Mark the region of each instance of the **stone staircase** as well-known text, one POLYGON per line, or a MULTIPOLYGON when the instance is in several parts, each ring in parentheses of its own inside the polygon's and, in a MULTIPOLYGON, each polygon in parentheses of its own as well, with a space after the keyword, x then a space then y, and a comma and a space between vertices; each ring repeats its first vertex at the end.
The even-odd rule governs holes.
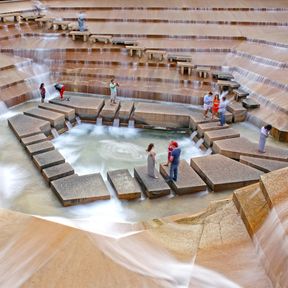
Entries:
POLYGON ((261 176, 259 184, 255 184, 247 187, 236 190, 233 195, 233 200, 254 243, 260 254, 265 268, 273 283, 273 287, 287 287, 288 283, 288 276, 286 272, 286 268, 288 264, 287 245, 287 226, 288 182, 287 178, 288 168, 284 168, 261 176))

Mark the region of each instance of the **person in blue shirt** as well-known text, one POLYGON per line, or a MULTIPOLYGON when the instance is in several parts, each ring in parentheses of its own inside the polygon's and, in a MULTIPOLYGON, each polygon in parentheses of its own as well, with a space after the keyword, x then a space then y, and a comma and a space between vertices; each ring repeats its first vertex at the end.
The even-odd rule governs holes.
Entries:
POLYGON ((180 162, 180 158, 181 150, 178 146, 178 144, 177 142, 173 142, 172 144, 173 150, 171 154, 170 161, 170 180, 175 182, 177 181, 178 173, 178 167, 180 162))

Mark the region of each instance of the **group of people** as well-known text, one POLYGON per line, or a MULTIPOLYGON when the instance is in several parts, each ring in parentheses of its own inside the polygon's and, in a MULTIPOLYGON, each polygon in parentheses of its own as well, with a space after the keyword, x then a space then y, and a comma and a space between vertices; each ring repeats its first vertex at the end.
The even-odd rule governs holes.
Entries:
MULTIPOLYGON (((54 85, 54 88, 59 92, 60 100, 63 101, 64 99, 65 86, 62 84, 58 83, 54 85)), ((46 92, 45 84, 43 83, 41 83, 39 89, 41 99, 41 103, 44 103, 45 102, 46 92)), ((68 98, 65 100, 69 100, 71 98, 68 98)))
MULTIPOLYGON (((168 150, 168 156, 167 163, 163 165, 167 166, 170 165, 169 178, 170 181, 174 181, 176 182, 178 178, 178 169, 180 161, 181 149, 176 141, 172 141, 169 143, 168 150)), ((154 143, 150 143, 147 148, 146 151, 148 153, 147 160, 147 170, 148 176, 152 177, 152 178, 156 179, 158 178, 155 174, 156 155, 154 143)))
POLYGON ((217 93, 213 96, 213 92, 210 92, 204 96, 204 107, 203 105, 204 110, 203 115, 205 119, 208 118, 208 114, 210 111, 211 115, 211 119, 214 119, 217 114, 219 115, 220 123, 221 126, 224 126, 226 122, 225 116, 226 108, 229 102, 228 101, 225 96, 220 97, 217 93))

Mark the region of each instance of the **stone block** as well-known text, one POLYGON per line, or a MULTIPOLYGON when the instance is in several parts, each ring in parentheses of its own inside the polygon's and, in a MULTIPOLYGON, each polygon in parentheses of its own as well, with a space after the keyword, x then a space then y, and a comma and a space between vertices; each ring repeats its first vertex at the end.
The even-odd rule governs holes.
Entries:
POLYGON ((190 112, 185 108, 166 105, 147 103, 137 103, 135 107, 134 115, 134 119, 137 124, 141 124, 161 127, 178 128, 188 128, 190 119, 190 112))
POLYGON ((268 203, 270 208, 274 208, 273 207, 277 210, 277 205, 282 203, 287 202, 288 196, 288 167, 287 167, 269 173, 261 176, 260 181, 260 185, 265 198, 268 203))
POLYGON ((208 185, 214 192, 230 189, 240 188, 241 187, 258 182, 261 174, 263 174, 263 172, 247 166, 243 164, 219 154, 212 155, 194 158, 191 159, 191 166, 201 177, 208 185))
POLYGON ((231 112, 227 111, 225 113, 225 119, 226 123, 232 123, 233 121, 233 116, 231 112))
POLYGON ((65 115, 65 119, 71 122, 73 122, 75 119, 75 109, 67 107, 60 105, 58 105, 50 103, 42 103, 38 105, 39 108, 48 110, 63 114, 65 115))
POLYGON ((251 98, 245 98, 247 99, 243 99, 242 102, 243 107, 247 109, 253 109, 258 108, 260 107, 260 103, 255 100, 251 98))
POLYGON ((43 169, 42 172, 44 179, 48 182, 50 182, 60 178, 66 177, 74 174, 74 170, 72 166, 68 163, 64 163, 43 169))
POLYGON ((61 164, 65 162, 65 160, 63 156, 56 150, 53 150, 51 151, 39 154, 33 156, 33 161, 39 170, 42 171, 42 169, 44 169, 52 166, 61 164))
POLYGON ((134 176, 140 184, 146 194, 149 198, 155 198, 167 195, 171 192, 170 188, 163 178, 161 176, 159 172, 155 169, 155 174, 158 178, 159 179, 155 179, 149 176, 148 175, 147 170, 147 166, 141 166, 134 168, 134 176))
POLYGON ((120 104, 118 101, 117 104, 112 104, 111 105, 110 100, 105 100, 105 103, 100 113, 100 117, 102 117, 104 121, 112 121, 114 119, 117 112, 120 106, 120 104))
MULTIPOLYGON (((206 189, 206 185, 205 183, 199 176, 189 165, 185 160, 181 160, 179 165, 178 172, 178 178, 176 182, 175 181, 169 182, 170 187, 179 195, 187 194, 202 191, 206 189)), ((160 171, 161 175, 165 178, 169 178, 169 174, 170 166, 165 166, 162 164, 160 164, 160 171)))
POLYGON ((32 136, 21 138, 21 143, 25 146, 34 144, 46 141, 48 140, 47 136, 43 133, 39 133, 41 134, 37 134, 32 136))
POLYGON ((205 118, 204 119, 203 114, 195 112, 191 115, 190 116, 189 127, 193 129, 191 130, 196 130, 198 125, 198 124, 205 123, 215 122, 219 122, 219 119, 213 119, 205 118))
POLYGON ((24 115, 26 115, 44 120, 49 121, 51 125, 52 126, 56 129, 58 130, 64 128, 65 119, 64 115, 59 113, 43 109, 37 108, 33 108, 29 110, 24 112, 24 115))
POLYGON ((241 103, 233 101, 229 103, 227 107, 227 110, 232 113, 233 117, 233 122, 240 122, 245 121, 247 114, 247 109, 243 107, 241 103))
POLYGON ((239 189, 235 190, 233 194, 233 200, 236 206, 250 236, 253 237, 254 235, 263 224, 265 221, 269 213, 269 209, 268 204, 260 188, 259 182, 239 189))
POLYGON ((213 142, 219 140, 225 139, 234 138, 240 137, 240 133, 237 131, 231 128, 227 128, 229 129, 224 129, 208 131, 204 133, 204 139, 205 143, 209 146, 212 146, 213 142))
POLYGON ((80 176, 74 175, 58 179, 51 182, 52 189, 56 194, 63 206, 68 206, 86 203, 92 202, 98 200, 105 200, 110 199, 110 194, 100 173, 91 174, 80 176))
POLYGON ((30 156, 38 154, 43 153, 54 150, 55 149, 53 143, 49 141, 44 141, 46 142, 42 142, 34 144, 32 144, 25 147, 30 155, 30 156))
POLYGON ((254 157, 244 156, 240 155, 240 162, 249 166, 257 169, 262 171, 266 173, 283 168, 288 167, 288 162, 274 160, 268 159, 263 159, 254 157))
POLYGON ((128 121, 130 118, 134 108, 134 104, 135 103, 126 101, 126 102, 121 101, 120 104, 119 115, 120 121, 128 122, 128 121))
POLYGON ((49 135, 51 131, 51 127, 49 122, 22 114, 18 114, 18 115, 12 117, 8 119, 8 123, 9 127, 13 130, 18 139, 31 136, 38 134, 44 133, 45 135, 49 135))
POLYGON ((104 100, 99 98, 91 97, 73 96, 72 98, 71 96, 69 101, 62 101, 58 98, 55 98, 49 101, 51 103, 68 107, 75 109, 75 111, 76 115, 80 117, 82 119, 93 120, 97 121, 96 120, 104 104, 104 100))
POLYGON ((141 188, 139 184, 131 175, 127 169, 119 169, 121 170, 109 171, 107 173, 107 178, 116 192, 117 196, 119 199, 130 200, 136 199, 141 197, 141 188))
POLYGON ((226 123, 222 126, 217 122, 208 122, 210 123, 206 123, 198 124, 197 126, 197 130, 199 137, 203 137, 205 132, 208 131, 220 130, 229 128, 229 124, 228 126, 226 123))
POLYGON ((266 153, 262 153, 258 152, 258 144, 250 142, 249 140, 243 137, 239 138, 234 138, 214 141, 212 148, 215 153, 218 153, 237 160, 240 160, 240 155, 247 156, 255 157, 264 159, 268 159, 282 161, 288 162, 288 150, 275 147, 265 146, 266 153))

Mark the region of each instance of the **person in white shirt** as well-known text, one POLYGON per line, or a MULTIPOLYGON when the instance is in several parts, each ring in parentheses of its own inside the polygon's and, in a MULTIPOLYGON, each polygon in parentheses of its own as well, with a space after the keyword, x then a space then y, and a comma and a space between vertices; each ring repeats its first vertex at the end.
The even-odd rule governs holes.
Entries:
POLYGON ((265 153, 265 146, 266 140, 269 135, 272 128, 273 127, 269 124, 267 125, 262 127, 260 131, 260 137, 259 141, 258 152, 263 153, 265 153))
POLYGON ((223 96, 220 101, 219 107, 218 111, 220 120, 220 126, 224 126, 226 122, 225 116, 226 108, 229 102, 227 101, 225 96, 223 96))
POLYGON ((204 111, 204 115, 203 113, 204 118, 207 118, 208 111, 210 111, 211 112, 213 100, 213 94, 214 93, 210 92, 204 96, 204 106, 203 104, 204 111))

